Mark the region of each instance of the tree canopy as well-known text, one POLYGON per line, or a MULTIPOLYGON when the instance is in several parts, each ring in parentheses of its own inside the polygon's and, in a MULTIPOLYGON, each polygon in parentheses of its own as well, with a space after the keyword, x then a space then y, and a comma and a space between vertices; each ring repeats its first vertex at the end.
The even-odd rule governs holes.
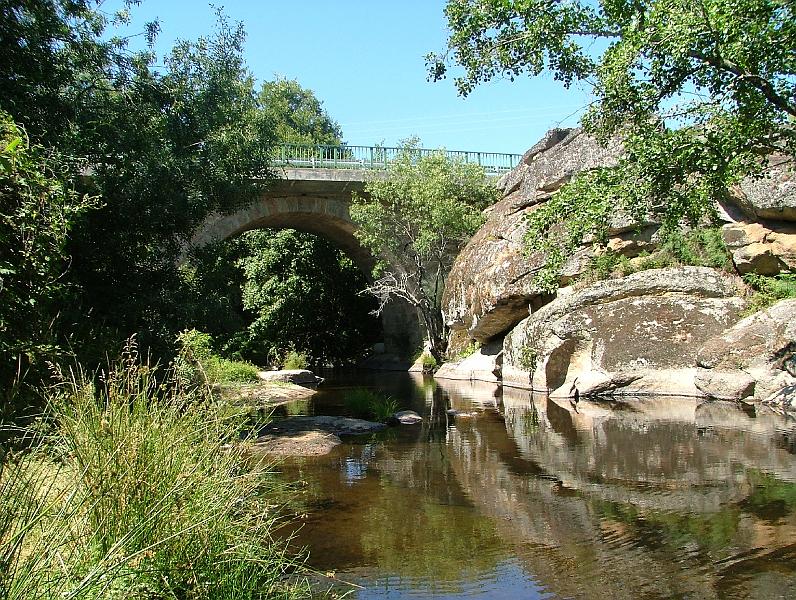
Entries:
POLYGON ((549 233, 551 226, 569 216, 578 221, 563 238, 565 251, 589 233, 603 239, 607 215, 619 208, 636 216, 655 211, 669 228, 710 215, 716 201, 743 176, 760 173, 765 167, 764 156, 774 152, 796 154, 796 131, 791 123, 796 114, 796 17, 794 4, 788 0, 698 0, 616 0, 553 2, 545 0, 449 0, 445 10, 451 31, 447 53, 428 55, 429 77, 440 80, 457 63, 456 85, 463 96, 490 78, 550 73, 566 87, 578 81, 591 86, 595 99, 581 120, 587 131, 604 141, 613 136, 622 137, 626 153, 617 167, 585 174, 572 184, 579 192, 564 189, 558 204, 535 212, 530 221, 536 239, 549 233))
MULTIPOLYGON (((380 338, 378 320, 369 314, 374 308, 372 299, 358 295, 367 285, 364 274, 338 249, 322 238, 298 231, 265 229, 245 233, 238 238, 224 241, 196 252, 185 272, 192 295, 203 298, 201 305, 194 306, 190 316, 191 326, 210 332, 222 343, 224 352, 262 363, 270 362, 292 348, 305 354, 316 364, 342 365, 361 358, 369 346, 380 338)), ((291 80, 278 79, 263 84, 257 100, 259 108, 278 142, 339 145, 343 133, 312 91, 291 80)))
POLYGON ((306 144, 339 145, 342 140, 342 132, 339 126, 322 107, 321 103, 311 90, 302 87, 297 81, 279 78, 274 81, 264 83, 257 99, 266 117, 270 123, 275 136, 281 143, 306 144))
POLYGON ((409 140, 390 164, 385 178, 375 177, 366 183, 367 195, 355 196, 350 209, 352 219, 358 226, 357 235, 361 243, 382 259, 375 273, 379 278, 368 288, 383 304, 396 296, 418 309, 423 317, 433 354, 439 360, 445 350, 446 336, 440 308, 445 279, 458 251, 483 222, 482 210, 496 199, 496 189, 479 166, 449 159, 443 151, 420 155, 417 140, 409 140))

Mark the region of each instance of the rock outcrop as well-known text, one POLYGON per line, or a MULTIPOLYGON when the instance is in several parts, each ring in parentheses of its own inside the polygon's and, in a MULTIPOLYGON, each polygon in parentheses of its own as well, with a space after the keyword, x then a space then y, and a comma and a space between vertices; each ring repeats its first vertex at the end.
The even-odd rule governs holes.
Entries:
MULTIPOLYGON (((578 129, 554 129, 525 154, 520 165, 502 178, 498 183, 504 197, 489 210, 488 220, 459 255, 447 280, 443 303, 446 321, 452 328, 466 330, 470 338, 484 342, 504 333, 528 315, 529 307, 537 308, 550 299, 540 297, 540 291, 533 281, 534 274, 543 264, 544 256, 525 256, 523 238, 526 228, 524 222, 525 216, 580 171, 614 163, 621 152, 618 142, 605 148, 578 129)), ((576 261, 566 271, 578 270, 576 261)), ((617 229, 624 230, 621 223, 617 229)))
POLYGON ((733 191, 727 201, 737 207, 751 221, 767 220, 784 221, 796 221, 796 173, 792 156, 773 155, 769 160, 768 170, 760 177, 746 177, 733 191))
POLYGON ((796 271, 796 224, 778 224, 755 222, 751 223, 737 222, 724 225, 722 229, 722 235, 726 244, 732 255, 733 262, 738 272, 744 274, 753 272, 762 275, 775 275, 781 272, 796 271))
MULTIPOLYGON (((731 374, 738 379, 748 378, 754 381, 753 392, 741 397, 753 396, 756 400, 774 403, 788 401, 787 397, 778 398, 782 390, 796 383, 796 300, 781 300, 771 307, 743 319, 713 338, 706 340, 698 352, 695 363, 705 371, 699 374, 703 380, 715 373, 731 374)), ((711 397, 722 397, 720 392, 729 389, 705 384, 701 389, 711 397)))
MULTIPOLYGON (((563 266, 556 294, 544 294, 534 281, 546 257, 525 251, 526 216, 536 210, 579 171, 615 164, 623 148, 617 140, 604 147, 577 129, 554 129, 524 155, 520 165, 498 181, 503 198, 487 211, 487 221, 458 256, 447 282, 443 303, 445 320, 452 330, 449 351, 461 351, 475 340, 483 344, 478 352, 458 362, 442 365, 437 378, 479 380, 546 391, 556 396, 611 394, 668 394, 734 401, 748 399, 796 409, 796 368, 793 357, 796 334, 791 323, 796 321, 791 303, 781 304, 739 322, 749 289, 739 277, 701 266, 640 271, 626 277, 584 284, 595 250, 586 242, 563 266)), ((764 176, 745 179, 729 193, 718 209, 724 223, 722 234, 738 274, 776 275, 796 272, 796 173, 790 159, 774 155, 764 176)), ((609 224, 609 248, 629 258, 630 267, 644 268, 651 260, 638 255, 645 251, 658 256, 658 225, 652 218, 638 227, 625 216, 616 213, 609 224)))
POLYGON ((532 314, 504 338, 503 384, 549 391, 552 396, 570 396, 576 388, 581 395, 608 393, 642 394, 657 393, 696 396, 702 395, 694 384, 696 354, 702 344, 722 332, 736 320, 745 303, 737 296, 740 279, 698 266, 642 271, 621 279, 601 281, 583 288, 562 290, 555 300, 532 314))

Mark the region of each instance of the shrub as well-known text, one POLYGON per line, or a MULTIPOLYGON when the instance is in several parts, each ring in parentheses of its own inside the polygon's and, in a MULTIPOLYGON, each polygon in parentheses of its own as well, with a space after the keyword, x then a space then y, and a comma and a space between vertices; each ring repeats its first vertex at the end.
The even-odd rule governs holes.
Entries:
POLYGON ((203 363, 208 379, 211 383, 238 383, 255 382, 259 380, 257 367, 251 363, 240 361, 234 361, 216 356, 211 356, 208 360, 203 363))
POLYGON ((346 406, 353 416, 360 418, 371 419, 378 421, 387 421, 393 414, 399 410, 399 406, 396 400, 388 396, 383 396, 371 390, 364 388, 355 388, 346 394, 344 401, 346 406))
POLYGON ((193 329, 183 331, 178 335, 177 340, 180 350, 176 363, 177 375, 186 383, 213 385, 219 383, 231 383, 252 382, 258 380, 258 367, 248 362, 230 360, 214 354, 212 350, 212 337, 208 334, 193 329))
POLYGON ((481 345, 478 341, 471 340, 460 352, 450 358, 451 361, 457 362, 461 361, 476 353, 480 349, 481 345))
POLYGON ((593 282, 617 276, 625 276, 638 271, 684 265, 712 267, 727 270, 732 270, 732 259, 723 239, 719 228, 703 228, 685 232, 678 230, 660 233, 662 239, 659 249, 651 254, 644 253, 640 254, 635 264, 622 254, 609 250, 592 257, 587 268, 579 279, 580 281, 593 282))
POLYGON ((796 298, 796 273, 780 274, 776 276, 765 276, 751 273, 744 276, 744 280, 754 291, 749 300, 747 311, 750 314, 766 308, 783 299, 792 298, 796 298))
POLYGON ((429 371, 435 369, 438 365, 436 358, 433 355, 425 353, 422 358, 422 364, 425 371, 429 371))
POLYGON ((290 350, 285 355, 283 362, 283 368, 287 370, 306 369, 309 363, 309 359, 306 353, 295 351, 297 350, 290 350))

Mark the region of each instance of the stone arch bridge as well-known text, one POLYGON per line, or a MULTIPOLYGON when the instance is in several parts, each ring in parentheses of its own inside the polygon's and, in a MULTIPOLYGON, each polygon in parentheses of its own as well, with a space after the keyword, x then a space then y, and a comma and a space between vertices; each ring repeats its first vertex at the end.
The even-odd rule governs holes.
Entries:
MULTIPOLYGON (((272 164, 277 169, 278 179, 250 204, 230 214, 212 214, 202 223, 191 239, 190 247, 198 247, 238 235, 248 230, 260 228, 290 228, 322 236, 344 250, 369 278, 376 259, 359 242, 355 235, 356 225, 350 220, 349 207, 353 192, 363 194, 366 180, 386 171, 401 149, 384 147, 284 145, 276 149, 272 164)), ((392 301, 386 306, 382 317, 387 351, 399 354, 412 350, 423 341, 418 316, 408 306, 392 301)), ((487 174, 497 176, 510 170, 520 162, 521 155, 472 152, 446 152, 450 158, 480 164, 487 174)), ((412 151, 418 158, 438 150, 417 149, 412 151)))

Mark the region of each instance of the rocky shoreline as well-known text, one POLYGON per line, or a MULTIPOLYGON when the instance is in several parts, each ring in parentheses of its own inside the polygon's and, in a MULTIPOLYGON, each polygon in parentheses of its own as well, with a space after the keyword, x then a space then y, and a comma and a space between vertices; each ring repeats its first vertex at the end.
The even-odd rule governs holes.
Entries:
MULTIPOLYGON (((552 397, 603 395, 665 395, 766 403, 784 409, 796 408, 796 299, 784 300, 750 315, 749 290, 741 274, 773 275, 796 272, 796 176, 791 166, 773 156, 767 176, 743 181, 716 210, 724 223, 720 232, 733 260, 729 269, 687 266, 641 270, 629 275, 589 283, 583 276, 596 252, 587 243, 565 263, 556 294, 543 293, 533 278, 544 262, 544 255, 524 251, 525 217, 545 202, 577 172, 614 163, 622 150, 619 142, 603 147, 577 129, 554 129, 524 155, 521 164, 498 182, 504 197, 489 210, 486 222, 459 255, 448 278, 443 305, 446 323, 451 329, 449 352, 453 354, 476 341, 481 346, 474 354, 442 366, 435 377, 485 381, 548 392, 552 397)), ((631 262, 658 249, 657 224, 652 218, 638 226, 622 215, 613 217, 608 248, 631 262)))

